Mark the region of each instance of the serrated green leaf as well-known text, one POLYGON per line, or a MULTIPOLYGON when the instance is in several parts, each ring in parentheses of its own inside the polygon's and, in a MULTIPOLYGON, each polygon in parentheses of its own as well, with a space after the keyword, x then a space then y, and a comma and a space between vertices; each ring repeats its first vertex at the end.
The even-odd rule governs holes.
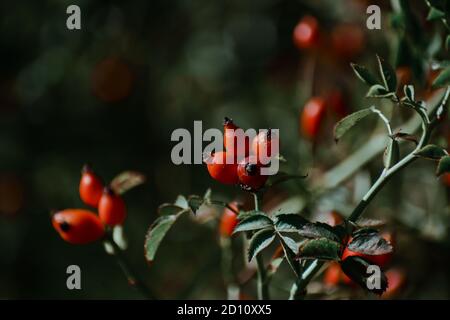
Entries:
POLYGON ((180 215, 166 215, 158 218, 152 225, 148 231, 146 236, 144 248, 145 250, 145 257, 148 262, 152 262, 153 261, 160 244, 163 239, 172 226, 179 216, 180 215))
POLYGON ((251 210, 249 211, 240 211, 240 212, 237 218, 241 221, 251 216, 260 214, 265 215, 265 213, 261 211, 257 210, 251 210))
POLYGON ((359 218, 356 222, 357 227, 360 228, 379 228, 385 225, 386 225, 386 221, 381 219, 360 218, 359 218))
POLYGON ((260 230, 253 235, 249 242, 248 255, 248 261, 251 261, 257 254, 270 245, 275 238, 275 234, 273 229, 271 227, 270 229, 266 229, 260 230))
POLYGON ((273 221, 268 217, 264 214, 254 214, 240 221, 236 227, 235 228, 233 232, 234 233, 246 231, 258 230, 266 228, 273 227, 273 221))
POLYGON ((279 234, 280 238, 280 242, 283 248, 285 255, 290 266, 298 278, 300 271, 300 264, 298 260, 296 260, 296 255, 298 254, 299 250, 299 246, 293 239, 289 237, 283 236, 279 234))
POLYGON ((362 110, 361 110, 351 114, 342 119, 335 125, 334 130, 334 138, 336 142, 349 130, 355 125, 368 115, 373 114, 373 108, 367 108, 362 110))
POLYGON ((439 75, 437 76, 432 85, 433 89, 446 86, 450 84, 450 67, 446 67, 448 68, 443 69, 439 75))
POLYGON ((336 232, 335 228, 325 223, 317 222, 315 223, 309 223, 304 225, 298 232, 302 237, 309 238, 325 238, 336 241, 340 241, 340 237, 336 232))
POLYGON ((400 156, 399 146, 398 142, 394 139, 390 139, 386 148, 383 155, 383 159, 385 168, 388 169, 395 165, 399 160, 400 156))
POLYGON ((293 214, 279 214, 275 216, 275 227, 277 231, 282 232, 298 232, 304 225, 308 223, 308 221, 300 215, 292 213, 293 214))
POLYGON ((376 78, 372 75, 368 69, 362 66, 352 63, 351 62, 351 66, 354 72, 359 79, 365 83, 371 86, 377 84, 377 82, 376 78))
POLYGON ((116 176, 110 183, 110 187, 118 194, 123 194, 128 191, 144 183, 145 183, 146 179, 145 175, 139 172, 135 171, 124 171, 116 176))
POLYGON ((366 97, 375 98, 382 98, 391 96, 393 93, 388 91, 384 86, 379 84, 374 84, 376 85, 371 86, 368 91, 366 95, 366 97))
POLYGON ((378 230, 372 227, 364 227, 356 230, 352 233, 352 237, 357 237, 362 235, 366 235, 376 233, 378 233, 378 230))
POLYGON ((445 17, 445 13, 439 9, 435 7, 431 7, 429 11, 427 16, 427 20, 430 21, 437 20, 445 17))
POLYGON ((302 258, 311 258, 323 260, 339 260, 339 254, 341 246, 338 242, 325 238, 314 239, 308 240, 304 242, 300 245, 299 252, 299 256, 302 258))
POLYGON ((292 252, 293 253, 296 255, 298 254, 299 246, 296 242, 296 241, 289 237, 284 235, 280 235, 280 236, 282 240, 282 244, 286 245, 292 252))
POLYGON ((429 144, 422 148, 413 155, 415 155, 424 158, 434 160, 438 160, 442 158, 443 156, 447 156, 445 150, 441 147, 433 144, 429 144))
POLYGON ((403 89, 404 91, 404 93, 408 100, 413 101, 415 101, 415 93, 414 86, 412 85, 405 85, 403 89))
POLYGON ((445 173, 450 173, 450 156, 446 155, 447 156, 442 157, 439 162, 437 167, 436 174, 438 176, 439 176, 445 173))
POLYGON ((348 245, 348 249, 352 251, 368 255, 380 255, 389 253, 393 251, 392 245, 388 242, 377 232, 370 233, 361 233, 353 237, 351 241, 348 245))
POLYGON ((386 90, 390 92, 395 92, 397 87, 397 80, 395 71, 391 65, 384 60, 384 59, 377 55, 377 59, 379 68, 379 72, 386 90))
POLYGON ((183 208, 179 206, 172 204, 163 204, 158 207, 158 214, 161 216, 166 216, 175 215, 186 209, 183 208))
POLYGON ((380 295, 386 290, 388 286, 388 282, 386 276, 381 271, 380 276, 380 288, 369 289, 367 283, 368 279, 371 275, 367 273, 370 263, 363 259, 356 256, 352 256, 347 258, 341 262, 341 266, 342 270, 347 276, 364 289, 374 293, 380 295))

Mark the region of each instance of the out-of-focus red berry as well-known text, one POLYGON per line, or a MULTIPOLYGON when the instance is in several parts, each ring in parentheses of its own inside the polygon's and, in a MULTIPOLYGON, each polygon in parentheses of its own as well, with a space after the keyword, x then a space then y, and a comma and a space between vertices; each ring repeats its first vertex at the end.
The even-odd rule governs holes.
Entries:
POLYGON ((301 113, 300 124, 301 130, 305 137, 311 140, 316 140, 317 136, 318 136, 321 124, 322 124, 326 109, 326 103, 324 98, 318 97, 313 97, 306 103, 301 113))
MULTIPOLYGON (((225 208, 221 217, 219 229, 220 235, 224 237, 229 237, 233 234, 234 229, 238 223, 237 214, 231 210, 227 208, 225 208)), ((237 202, 233 202, 228 205, 235 210, 238 211, 238 207, 237 202)))
POLYGON ((314 47, 318 45, 320 33, 319 30, 319 24, 316 18, 312 16, 304 16, 298 23, 294 29, 293 34, 293 41, 297 48, 301 49, 305 49, 314 47))
POLYGON ((362 29, 359 25, 347 23, 339 25, 332 29, 331 40, 333 50, 336 55, 341 58, 345 59, 349 59, 353 58, 358 55, 364 50, 365 42, 365 38, 364 33, 362 29))

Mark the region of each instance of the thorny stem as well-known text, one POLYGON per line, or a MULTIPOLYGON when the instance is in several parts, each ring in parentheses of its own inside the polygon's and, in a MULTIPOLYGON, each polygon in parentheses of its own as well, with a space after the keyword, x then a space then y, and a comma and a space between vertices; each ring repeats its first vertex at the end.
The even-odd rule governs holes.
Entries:
MULTIPOLYGON (((384 169, 380 176, 354 209, 348 220, 355 223, 358 219, 370 203, 375 196, 390 179, 393 175, 417 159, 416 152, 422 148, 428 142, 433 126, 429 125, 431 124, 427 113, 425 117, 420 111, 418 112, 422 119, 422 135, 420 141, 414 150, 411 152, 395 165, 389 169, 384 169)), ((292 286, 291 290, 290 299, 298 299, 303 298, 306 292, 306 287, 311 280, 320 270, 324 263, 323 261, 315 260, 307 266, 302 274, 301 278, 292 286)), ((446 103, 446 99, 444 99, 444 104, 446 103)))
MULTIPOLYGON (((256 254, 257 270, 257 286, 258 300, 266 300, 270 299, 269 294, 267 277, 266 268, 265 268, 263 259, 261 253, 256 254)), ((260 198, 258 194, 257 193, 253 193, 254 199, 254 208, 256 211, 260 210, 260 198)))
POLYGON ((149 288, 137 277, 135 273, 130 266, 128 261, 124 255, 121 249, 117 244, 112 238, 112 236, 108 233, 105 239, 105 242, 110 245, 113 249, 112 254, 115 258, 118 264, 122 270, 129 284, 134 287, 140 291, 142 295, 151 300, 156 300, 155 296, 149 288))

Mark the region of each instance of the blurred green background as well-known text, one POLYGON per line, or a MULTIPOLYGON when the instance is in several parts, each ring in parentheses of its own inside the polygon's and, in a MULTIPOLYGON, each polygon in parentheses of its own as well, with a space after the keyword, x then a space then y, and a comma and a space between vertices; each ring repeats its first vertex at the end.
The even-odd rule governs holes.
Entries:
MULTIPOLYGON (((144 234, 157 215, 156 210, 159 204, 172 201, 180 194, 203 194, 211 185, 214 196, 228 201, 243 193, 236 188, 221 186, 213 182, 203 165, 175 166, 170 159, 172 131, 177 128, 193 129, 193 120, 202 120, 204 128, 221 127, 223 116, 231 116, 241 127, 280 128, 283 155, 289 160, 289 170, 294 173, 306 173, 314 164, 316 169, 334 166, 367 137, 360 136, 338 148, 329 137, 311 157, 311 145, 299 136, 298 113, 311 92, 304 73, 316 56, 297 50, 292 42, 292 32, 299 19, 307 13, 318 18, 325 33, 330 32, 337 23, 350 22, 359 25, 364 33, 364 51, 353 57, 359 61, 372 61, 376 52, 389 56, 396 33, 380 30, 368 31, 365 27, 367 1, 315 1, 259 0, 202 1, 198 0, 78 1, 47 0, 43 1, 2 1, 0 5, 0 298, 142 298, 126 282, 113 259, 105 254, 102 245, 73 246, 63 242, 50 225, 50 210, 84 206, 77 195, 81 166, 88 161, 107 182, 124 169, 144 172, 148 182, 125 195, 129 213, 125 226, 130 245, 127 255, 140 274, 164 298, 226 298, 220 270, 220 256, 216 231, 187 219, 176 225, 161 248, 155 263, 149 269, 143 257, 144 234), (66 290, 66 267, 71 264, 80 265, 82 272, 82 290, 66 290), (69 31, 66 27, 66 7, 71 4, 80 5, 82 30, 69 31)), ((448 210, 435 213, 444 215, 435 224, 444 228, 437 239, 423 240, 417 230, 433 213, 425 206, 410 225, 402 223, 405 234, 403 266, 419 259, 423 264, 409 265, 411 289, 405 297, 422 298, 449 298, 448 210), (437 255, 437 260, 429 260, 424 254, 437 255), (430 281, 425 276, 431 269, 434 273, 430 281)), ((355 110, 362 107, 363 87, 352 74, 347 59, 321 57, 317 66, 316 95, 336 87, 348 94, 348 107, 355 110)), ((416 165, 415 179, 429 183, 441 203, 447 203, 445 189, 431 176, 432 166, 416 165)), ((393 187, 398 181, 391 184, 371 213, 377 217, 376 209, 391 208, 402 191, 393 187)), ((303 182, 288 184, 281 194, 306 194, 305 186, 303 182)), ((376 1, 383 9, 383 29, 389 22, 384 13, 391 11, 389 1, 376 1)), ((353 204, 338 194, 343 212, 353 204)), ((381 167, 379 162, 363 171, 368 175, 381 167)))

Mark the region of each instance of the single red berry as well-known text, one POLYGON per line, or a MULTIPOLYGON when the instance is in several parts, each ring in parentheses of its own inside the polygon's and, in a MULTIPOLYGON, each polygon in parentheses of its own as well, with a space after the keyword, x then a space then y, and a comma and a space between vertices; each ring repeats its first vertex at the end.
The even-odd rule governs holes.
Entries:
MULTIPOLYGON (((221 236, 225 237, 229 237, 233 234, 234 229, 238 223, 237 214, 233 211, 227 208, 225 208, 223 213, 221 217, 219 231, 221 236)), ((238 211, 238 207, 236 202, 233 202, 228 205, 235 210, 238 211)))
POLYGON ((342 276, 343 272, 338 262, 332 261, 326 270, 324 274, 323 281, 326 286, 337 286, 343 280, 342 276))
POLYGON ((54 214, 52 218, 52 222, 53 226, 63 239, 68 242, 74 244, 87 244, 101 239, 104 235, 104 227, 98 216, 94 213, 88 210, 80 209, 65 209, 67 210, 60 211, 54 214))
POLYGON ((263 163, 267 164, 269 160, 278 155, 279 151, 279 137, 270 129, 265 131, 261 131, 252 141, 252 150, 253 154, 257 157, 258 161, 263 163))
POLYGON ((365 36, 363 31, 360 26, 355 24, 345 23, 346 24, 341 24, 332 29, 331 37, 332 47, 335 54, 339 57, 343 59, 350 59, 360 54, 364 50, 365 42, 365 36))
POLYGON ((207 166, 208 171, 212 178, 224 184, 238 184, 239 182, 237 171, 237 163, 234 157, 227 154, 227 152, 220 151, 215 153, 206 160, 207 166))
POLYGON ((320 97, 313 97, 306 103, 301 114, 300 123, 301 129, 303 133, 308 139, 312 140, 316 140, 319 133, 320 127, 323 121, 326 109, 326 103, 324 99, 320 97))
POLYGON ((304 49, 311 48, 317 46, 319 39, 320 32, 319 31, 319 25, 317 19, 311 16, 304 16, 298 23, 294 29, 293 36, 293 41, 296 46, 300 49, 304 49))
POLYGON ((344 117, 348 115, 349 113, 348 107, 344 94, 339 90, 334 90, 327 96, 326 100, 326 104, 329 109, 335 114, 337 115, 339 119, 344 117))
POLYGON ((101 221, 105 224, 110 226, 121 225, 124 221, 126 217, 126 208, 125 203, 121 196, 116 194, 111 188, 105 187, 101 198, 99 202, 98 210, 101 221))
POLYGON ((234 123, 232 119, 225 117, 224 122, 224 145, 225 149, 229 155, 234 155, 237 162, 243 158, 248 156, 250 151, 250 137, 246 136, 244 131, 234 123))
POLYGON ((79 193, 81 198, 84 203, 88 205, 96 208, 100 199, 102 195, 103 189, 103 182, 94 172, 88 165, 85 165, 82 170, 82 174, 79 187, 79 193))
POLYGON ((254 155, 241 160, 237 168, 237 172, 241 186, 245 189, 251 191, 256 191, 263 187, 268 178, 268 175, 261 175, 261 165, 257 163, 257 159, 254 155))

